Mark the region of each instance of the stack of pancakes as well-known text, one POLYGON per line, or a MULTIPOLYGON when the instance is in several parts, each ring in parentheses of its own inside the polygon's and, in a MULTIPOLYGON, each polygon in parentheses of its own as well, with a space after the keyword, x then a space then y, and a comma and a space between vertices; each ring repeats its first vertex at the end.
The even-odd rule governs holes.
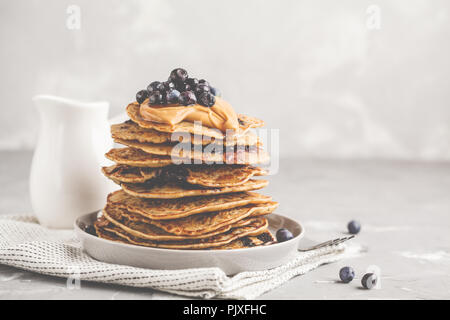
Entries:
POLYGON ((268 220, 263 216, 274 211, 278 205, 271 197, 252 192, 267 185, 269 181, 253 178, 267 174, 265 170, 256 166, 268 162, 268 155, 262 150, 259 138, 249 129, 264 126, 263 121, 239 114, 240 129, 231 135, 189 122, 182 122, 174 126, 147 121, 140 116, 138 103, 132 103, 126 109, 131 120, 111 126, 112 136, 116 142, 127 147, 111 149, 105 156, 116 164, 102 168, 103 173, 110 179, 120 185, 121 189, 110 194, 102 214, 94 224, 97 235, 102 238, 132 244, 153 247, 177 249, 228 249, 249 247, 271 243, 275 240, 268 230, 268 220))

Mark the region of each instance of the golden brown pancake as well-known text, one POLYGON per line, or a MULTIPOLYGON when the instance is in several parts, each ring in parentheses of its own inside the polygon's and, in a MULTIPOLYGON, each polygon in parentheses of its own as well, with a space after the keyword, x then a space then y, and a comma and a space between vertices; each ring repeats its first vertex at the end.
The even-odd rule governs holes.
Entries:
POLYGON ((150 223, 146 223, 141 216, 137 215, 116 207, 106 206, 103 211, 103 216, 109 221, 117 227, 118 227, 128 234, 144 239, 157 241, 178 240, 199 239, 212 237, 212 236, 229 231, 232 228, 243 226, 249 223, 249 220, 242 219, 232 224, 222 226, 216 229, 202 234, 182 235, 171 234, 160 228, 150 223))
POLYGON ((205 196, 192 197, 173 199, 146 199, 134 197, 128 194, 122 190, 118 190, 108 195, 107 203, 124 208, 131 212, 134 212, 153 220, 158 220, 173 219, 185 217, 195 214, 225 210, 251 204, 260 204, 270 202, 273 198, 252 192, 243 192, 205 196))
POLYGON ((143 167, 162 167, 167 166, 172 164, 172 160, 170 156, 164 156, 149 154, 142 151, 143 150, 128 148, 116 148, 111 150, 105 154, 106 158, 118 164, 123 164, 132 166, 143 167))
POLYGON ((251 218, 246 225, 234 228, 226 232, 208 238, 187 240, 167 241, 157 241, 139 238, 127 232, 110 222, 104 223, 105 218, 101 216, 94 224, 96 229, 101 231, 97 233, 101 238, 104 232, 113 233, 120 237, 128 243, 137 245, 171 249, 205 249, 219 247, 227 244, 237 239, 247 236, 256 236, 267 231, 268 223, 267 219, 263 218, 251 218))
MULTIPOLYGON (((274 238, 268 230, 256 236, 249 236, 236 239, 227 244, 213 248, 216 250, 222 250, 241 249, 254 247, 259 246, 269 245, 276 242, 274 238)), ((107 240, 130 244, 128 241, 112 232, 107 231, 101 227, 95 226, 96 233, 99 237, 107 240)))
POLYGON ((215 231, 224 227, 232 225, 246 218, 260 216, 268 214, 272 212, 278 207, 278 202, 271 202, 260 204, 252 204, 240 207, 213 212, 209 212, 192 215, 182 218, 166 220, 153 220, 139 214, 131 212, 126 209, 121 208, 112 204, 108 204, 105 209, 106 215, 118 221, 127 220, 137 223, 154 226, 170 234, 180 236, 195 237, 215 231))
POLYGON ((262 176, 267 174, 267 171, 259 167, 240 165, 213 165, 201 166, 191 165, 186 167, 188 174, 185 180, 189 183, 209 187, 214 187, 237 186, 245 183, 254 176, 262 176))
MULTIPOLYGON (((95 232, 96 230, 96 235, 100 238, 106 239, 107 240, 119 242, 127 244, 130 244, 126 240, 121 237, 118 236, 114 233, 110 231, 108 231, 103 227, 98 224, 99 219, 94 224, 95 232)), ((107 219, 106 221, 109 223, 109 222, 107 219)))
POLYGON ((162 168, 134 167, 126 165, 114 165, 107 167, 103 167, 102 171, 105 176, 117 183, 123 182, 128 183, 143 183, 154 179, 172 177, 180 181, 184 181, 191 184, 199 185, 209 187, 218 187, 238 185, 245 183, 254 176, 266 175, 267 171, 259 167, 240 165, 191 165, 167 166, 162 168))
POLYGON ((143 183, 150 180, 157 178, 161 175, 161 168, 141 167, 132 167, 132 166, 116 164, 111 166, 105 167, 102 168, 102 173, 107 177, 117 183, 123 182, 128 183, 143 183))
POLYGON ((212 188, 203 188, 198 186, 192 185, 172 183, 141 184, 132 184, 122 183, 121 186, 124 191, 132 196, 144 198, 171 199, 195 196, 231 193, 237 192, 258 190, 267 186, 268 182, 267 180, 255 180, 251 179, 244 183, 236 186, 232 186, 212 188))
MULTIPOLYGON (((116 148, 112 149, 107 153, 105 155, 108 159, 118 164, 122 164, 139 167, 162 167, 174 164, 178 165, 183 164, 197 164, 198 160, 200 163, 211 164, 215 163, 220 164, 226 164, 230 165, 234 164, 251 165, 268 163, 270 159, 269 155, 263 151, 253 152, 243 151, 239 150, 235 152, 228 152, 224 154, 216 153, 203 153, 179 150, 178 155, 185 155, 187 158, 172 157, 168 155, 164 155, 148 153, 138 148, 129 148, 116 148)), ((155 149, 161 150, 162 146, 153 149, 153 152, 160 152, 155 149)), ((135 143, 131 143, 130 144, 135 145, 135 143)))
POLYGON ((205 213, 193 215, 183 218, 172 220, 155 220, 151 222, 158 227, 172 234, 192 236, 209 232, 228 226, 232 225, 248 217, 254 217, 269 214, 277 208, 278 203, 274 202, 264 204, 244 206, 212 213, 205 213))
POLYGON ((266 152, 260 148, 255 147, 251 147, 251 150, 247 150, 243 147, 235 150, 226 150, 221 146, 214 147, 214 145, 208 145, 207 148, 202 150, 200 146, 197 148, 192 148, 192 145, 173 144, 165 143, 160 144, 148 143, 143 143, 136 140, 124 140, 115 138, 115 142, 131 148, 141 150, 148 154, 163 156, 169 156, 174 159, 173 163, 180 164, 185 162, 192 163, 192 161, 186 161, 189 160, 197 160, 204 163, 248 164, 264 164, 269 162, 270 158, 266 152))
POLYGON ((130 120, 127 121, 119 124, 115 124, 111 126, 111 131, 113 139, 128 140, 135 140, 142 143, 164 144, 181 142, 186 143, 207 145, 212 143, 225 146, 243 145, 246 146, 257 146, 261 144, 256 134, 250 131, 249 131, 244 135, 223 140, 209 137, 207 136, 195 136, 191 134, 182 137, 172 136, 172 134, 168 132, 162 132, 152 129, 143 128, 130 120))

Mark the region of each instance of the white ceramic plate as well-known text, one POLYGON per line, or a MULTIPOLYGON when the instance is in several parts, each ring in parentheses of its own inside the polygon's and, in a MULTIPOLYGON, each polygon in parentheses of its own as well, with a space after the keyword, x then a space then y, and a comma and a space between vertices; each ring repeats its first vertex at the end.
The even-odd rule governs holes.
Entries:
POLYGON ((250 248, 226 250, 183 250, 154 248, 125 244, 104 239, 92 235, 85 231, 87 226, 92 226, 97 216, 97 212, 79 217, 75 223, 75 231, 82 244, 83 249, 92 257, 103 262, 153 269, 178 269, 208 267, 219 267, 228 275, 234 274, 244 271, 251 271, 262 270, 276 267, 288 261, 297 251, 299 240, 304 236, 304 229, 298 222, 278 214, 271 214, 267 216, 269 223, 269 230, 275 235, 277 229, 286 228, 292 232, 294 238, 288 241, 271 245, 250 248))

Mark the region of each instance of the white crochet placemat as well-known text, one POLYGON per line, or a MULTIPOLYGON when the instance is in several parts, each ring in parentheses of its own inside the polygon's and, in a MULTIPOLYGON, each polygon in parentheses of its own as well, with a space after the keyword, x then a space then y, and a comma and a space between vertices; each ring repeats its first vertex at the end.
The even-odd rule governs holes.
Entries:
POLYGON ((279 267, 268 270, 252 272, 245 272, 229 277, 220 268, 208 268, 169 270, 156 270, 104 263, 96 260, 84 253, 72 230, 50 230, 39 225, 33 216, 19 215, 0 215, 0 264, 8 265, 22 269, 47 275, 65 278, 72 278, 76 277, 81 281, 87 281, 116 284, 135 287, 148 288, 185 296, 208 298, 239 299, 252 299, 284 283, 293 277, 304 274, 323 264, 333 262, 344 257, 347 250, 344 244, 336 246, 300 253, 289 262, 279 267))

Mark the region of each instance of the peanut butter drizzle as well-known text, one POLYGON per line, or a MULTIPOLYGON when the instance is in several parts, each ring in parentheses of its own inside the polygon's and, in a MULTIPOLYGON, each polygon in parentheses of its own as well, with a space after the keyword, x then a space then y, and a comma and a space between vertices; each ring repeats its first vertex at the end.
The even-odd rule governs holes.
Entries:
POLYGON ((145 120, 172 125, 173 126, 183 121, 193 122, 200 121, 202 125, 212 128, 216 128, 223 132, 224 132, 228 129, 237 130, 239 127, 238 117, 231 105, 227 102, 219 97, 216 97, 216 103, 211 107, 207 107, 197 104, 189 106, 173 105, 162 106, 148 105, 148 100, 145 100, 140 106, 140 114, 145 120))

